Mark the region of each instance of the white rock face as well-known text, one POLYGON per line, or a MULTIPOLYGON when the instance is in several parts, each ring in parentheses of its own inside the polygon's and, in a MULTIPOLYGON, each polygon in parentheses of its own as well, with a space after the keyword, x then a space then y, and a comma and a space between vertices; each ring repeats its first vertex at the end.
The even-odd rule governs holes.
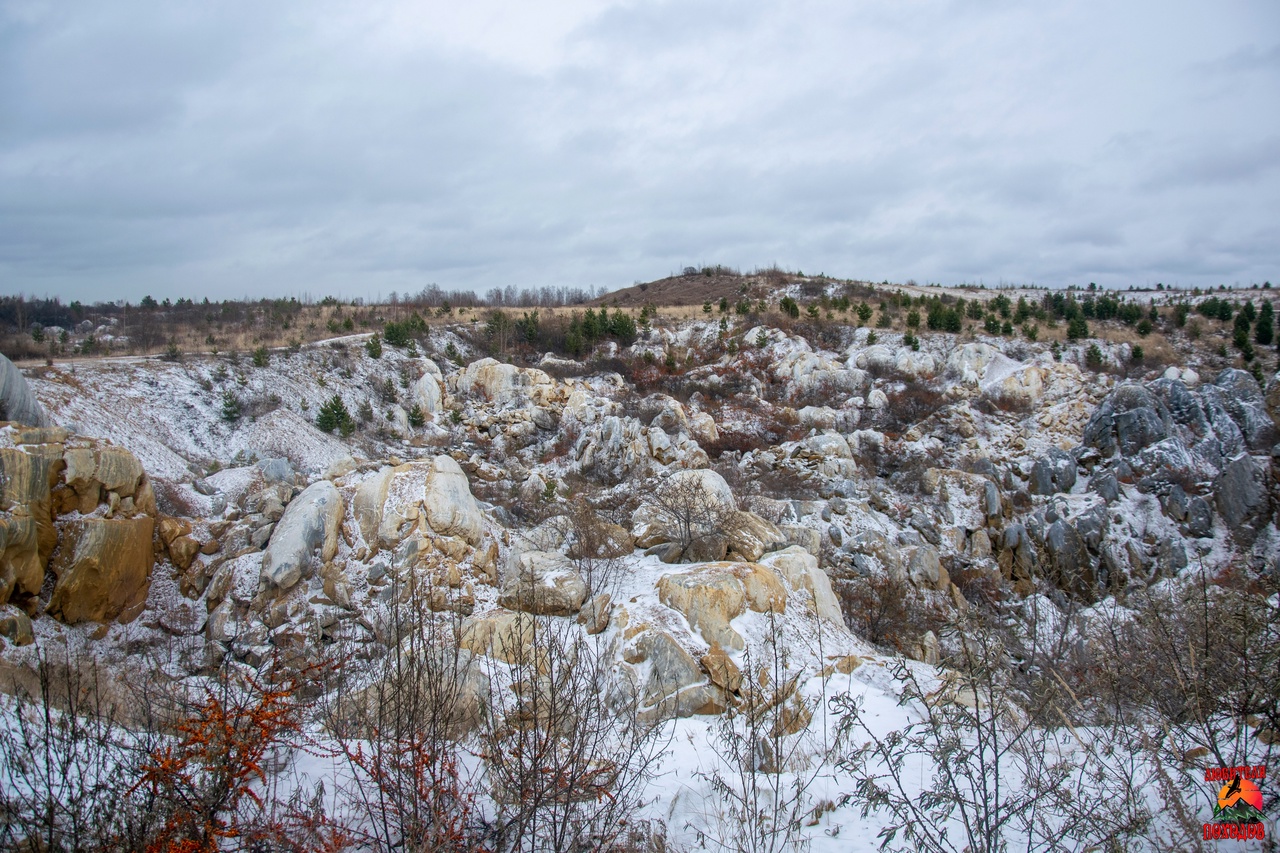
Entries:
POLYGON ((849 360, 849 366, 865 370, 870 369, 888 369, 896 366, 896 358, 893 352, 886 346, 882 344, 877 344, 866 348, 852 356, 849 360))
POLYGON ((894 360, 894 367, 900 372, 915 378, 931 378, 937 374, 939 367, 938 359, 931 353, 914 351, 908 348, 904 348, 898 352, 894 360))
POLYGON ((998 357, 1004 357, 995 347, 984 343, 969 343, 961 346, 952 352, 947 361, 947 368, 958 375, 960 383, 975 385, 981 383, 989 365, 998 357))
POLYGON ((785 549, 766 555, 761 563, 774 569, 782 575, 794 589, 807 591, 813 596, 813 608, 818 616, 834 623, 844 629, 845 625, 839 603, 834 593, 829 577, 819 566, 817 558, 800 546, 791 546, 785 549))
POLYGON ((0 400, 3 404, 4 419, 30 426, 42 427, 52 425, 50 420, 32 393, 24 377, 7 357, 0 356, 0 400))
POLYGON ((497 601, 501 607, 540 615, 569 616, 579 612, 586 598, 587 588, 581 577, 563 555, 557 552, 530 551, 520 555, 516 572, 505 583, 497 601))
POLYGON ((501 405, 516 405, 541 402, 550 397, 555 386, 549 375, 540 370, 501 363, 490 357, 472 363, 452 378, 458 394, 478 395, 493 403, 501 405))
POLYGON ((298 582, 304 571, 313 565, 316 548, 321 548, 320 562, 327 562, 337 553, 339 528, 344 512, 342 497, 333 483, 327 480, 320 480, 310 486, 289 503, 282 518, 274 530, 263 558, 261 577, 280 589, 288 589, 298 582))
POLYGON ((449 456, 439 455, 433 462, 426 483, 424 501, 427 522, 435 533, 444 536, 457 536, 473 546, 479 546, 482 533, 482 514, 471 493, 466 476, 457 463, 449 456))
POLYGON ((443 401, 439 377, 428 371, 415 382, 412 389, 413 399, 420 407, 424 414, 435 416, 442 409, 443 401))

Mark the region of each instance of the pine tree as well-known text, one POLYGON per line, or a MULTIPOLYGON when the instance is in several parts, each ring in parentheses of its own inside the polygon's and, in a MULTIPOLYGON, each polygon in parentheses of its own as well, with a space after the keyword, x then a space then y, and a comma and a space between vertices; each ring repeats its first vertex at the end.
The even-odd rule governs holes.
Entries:
POLYGON ((425 416, 419 404, 415 404, 408 413, 408 421, 411 426, 415 428, 421 428, 425 423, 425 416))
POLYGON ((379 359, 383 353, 383 349, 380 334, 374 333, 370 339, 366 342, 365 347, 370 358, 375 359, 379 359))
POLYGON ((317 416, 316 424, 319 429, 326 432, 332 432, 336 429, 344 437, 351 435, 355 428, 355 423, 340 396, 336 394, 322 405, 317 416))
POLYGON ((224 421, 229 422, 236 422, 241 416, 241 403, 234 393, 229 390, 223 392, 222 401, 221 416, 224 421))

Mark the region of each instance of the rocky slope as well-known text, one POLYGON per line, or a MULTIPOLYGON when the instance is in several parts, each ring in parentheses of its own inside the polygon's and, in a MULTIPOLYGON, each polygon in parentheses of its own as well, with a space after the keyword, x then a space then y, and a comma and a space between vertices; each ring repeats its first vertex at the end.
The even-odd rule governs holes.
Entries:
MULTIPOLYGON (((549 618, 606 641, 613 675, 652 717, 714 715, 733 705, 770 637, 784 639, 792 697, 849 674, 880 653, 852 632, 860 590, 876 577, 907 586, 939 612, 964 612, 972 595, 997 586, 1027 597, 1038 591, 1087 608, 1188 569, 1277 571, 1275 468, 1277 388, 1231 368, 1209 377, 1179 366, 1137 382, 1083 369, 1083 348, 1068 348, 1058 361, 1046 346, 937 334, 909 347, 898 334, 848 329, 818 342, 772 327, 737 328, 692 320, 659 327, 626 349, 602 344, 593 364, 546 356, 537 367, 478 357, 464 334, 435 333, 427 356, 392 349, 373 360, 354 339, 303 349, 259 367, 212 357, 184 361, 109 360, 31 371, 30 388, 59 428, 6 427, 0 435, 4 488, 0 598, 10 661, 33 639, 168 650, 174 676, 206 674, 229 660, 255 665, 277 655, 302 665, 338 648, 346 660, 372 659, 400 639, 391 619, 396 605, 418 596, 438 618, 460 620, 459 642, 470 659, 511 662, 529 650, 532 616, 549 618), (372 417, 348 439, 316 429, 315 412, 335 394, 372 417)), ((924 662, 938 661, 939 637, 905 628, 899 648, 924 662)))

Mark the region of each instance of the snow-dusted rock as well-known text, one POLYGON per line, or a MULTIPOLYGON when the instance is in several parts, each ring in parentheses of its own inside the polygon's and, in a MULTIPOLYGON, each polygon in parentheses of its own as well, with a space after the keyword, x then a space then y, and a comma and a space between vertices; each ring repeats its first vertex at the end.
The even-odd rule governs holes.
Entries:
POLYGON ((801 425, 806 427, 826 430, 835 427, 839 413, 835 409, 828 407, 805 406, 797 411, 797 416, 801 425))
POLYGON ((471 493, 467 479, 457 462, 448 456, 438 455, 432 463, 426 481, 423 502, 427 522, 435 533, 444 536, 456 536, 474 547, 479 544, 482 532, 483 517, 471 493))
POLYGON ((791 546, 765 557, 761 562, 779 572, 794 589, 809 592, 812 597, 811 608, 816 615, 829 621, 843 629, 845 625, 838 600, 833 591, 829 577, 818 565, 818 559, 800 547, 791 546))
POLYGON ((936 375, 939 369, 938 359, 931 353, 914 351, 907 347, 898 351, 893 361, 893 366, 898 372, 917 379, 924 379, 931 378, 936 375))
POLYGON ((990 365, 998 358, 1002 358, 1003 354, 993 346, 983 343, 967 343, 955 349, 947 359, 947 369, 954 374, 961 383, 977 385, 982 382, 990 365))
POLYGON ((518 405, 543 402, 551 397, 555 387, 553 380, 543 371, 532 368, 520 368, 514 365, 501 363, 491 358, 484 358, 472 363, 450 378, 458 394, 477 395, 490 402, 501 405, 518 405))
POLYGON ((279 523, 275 526, 262 562, 261 578, 278 589, 290 589, 315 563, 315 551, 320 549, 320 562, 331 560, 337 551, 339 527, 344 513, 343 499, 334 484, 327 480, 320 480, 310 486, 291 501, 279 523))
POLYGON ((752 611, 781 613, 786 607, 787 595, 775 569, 758 564, 717 562, 694 566, 682 572, 664 575, 658 582, 657 589, 662 603, 683 614, 692 628, 699 631, 708 644, 737 651, 745 649, 743 637, 730 625, 730 621, 745 612, 748 606, 752 611))
POLYGON ((1229 527, 1235 528, 1263 511, 1268 503, 1267 470, 1250 455, 1241 455, 1226 465, 1214 485, 1213 494, 1218 511, 1229 527))
POLYGON ((870 370, 874 369, 883 370, 895 368, 897 359, 894 353, 888 346, 881 344, 875 344, 850 357, 848 367, 864 370, 870 370))
POLYGON ((988 518, 999 516, 1001 506, 999 492, 991 481, 981 476, 951 469, 930 468, 926 471, 922 481, 922 488, 926 493, 937 496, 943 510, 943 522, 971 531, 985 527, 988 518))
POLYGON ((441 382, 437 369, 436 373, 426 371, 412 386, 412 398, 424 414, 434 416, 440 412, 443 404, 443 398, 441 390, 441 382))
POLYGON ((726 544, 729 552, 735 553, 749 562, 757 561, 766 553, 784 546, 786 540, 784 534, 777 526, 753 513, 739 510, 733 517, 726 532, 726 544))
POLYGON ((498 599, 499 605, 510 610, 516 610, 540 615, 567 616, 579 613, 589 591, 581 577, 562 554, 550 552, 532 551, 520 554, 517 569, 503 586, 498 599))

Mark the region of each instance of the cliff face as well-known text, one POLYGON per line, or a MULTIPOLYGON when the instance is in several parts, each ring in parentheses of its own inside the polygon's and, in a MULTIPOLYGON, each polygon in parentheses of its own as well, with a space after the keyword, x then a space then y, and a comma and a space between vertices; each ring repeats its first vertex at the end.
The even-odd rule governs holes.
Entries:
POLYGON ((88 621, 132 620, 142 611, 154 562, 153 538, 157 509, 150 482, 136 458, 126 450, 101 441, 73 436, 65 429, 53 427, 28 428, 10 423, 0 427, 0 606, 11 605, 31 617, 46 611, 67 624, 88 621))

